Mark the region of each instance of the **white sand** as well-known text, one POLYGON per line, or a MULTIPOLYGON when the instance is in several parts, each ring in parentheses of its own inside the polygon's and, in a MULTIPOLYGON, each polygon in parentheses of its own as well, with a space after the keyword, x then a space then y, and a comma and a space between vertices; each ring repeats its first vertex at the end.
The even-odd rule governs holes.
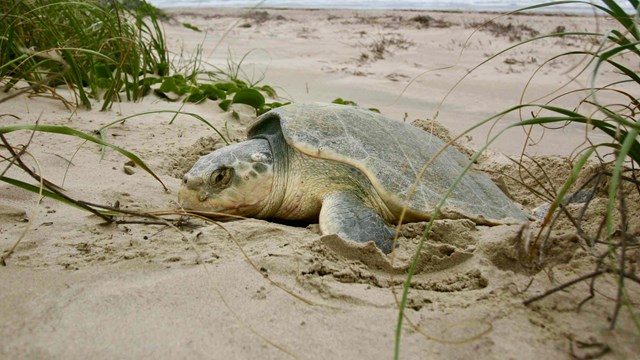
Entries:
MULTIPOLYGON (((406 268, 425 224, 406 225, 394 266, 369 248, 347 249, 332 237, 321 238, 315 230, 252 219, 215 224, 192 220, 179 231, 161 225, 103 225, 96 217, 46 198, 37 208, 34 195, 2 183, 0 187, 0 249, 9 249, 29 224, 25 238, 0 271, 0 358, 229 358, 380 359, 392 357, 398 312, 392 290, 400 291, 406 268)), ((586 281, 526 307, 521 302, 559 284, 593 271, 596 264, 565 219, 545 247, 545 270, 532 268, 518 226, 482 227, 465 220, 437 220, 432 236, 422 251, 418 274, 414 278, 406 314, 419 330, 404 321, 401 354, 405 359, 540 359, 585 358, 608 348, 607 358, 638 359, 640 343, 628 311, 622 308, 615 331, 608 328, 617 290, 612 276, 599 279, 596 296, 577 313, 574 308, 590 293, 586 281)), ((170 48, 188 54, 202 43, 204 60, 224 69, 230 53, 237 62, 250 51, 241 68, 251 80, 263 79, 291 101, 330 101, 339 96, 401 120, 433 118, 442 98, 461 76, 490 55, 511 44, 507 38, 478 31, 460 58, 460 49, 473 30, 466 25, 491 18, 485 14, 341 11, 268 10, 270 18, 263 22, 241 18, 239 10, 171 10, 177 21, 164 24, 170 48), (391 48, 379 61, 360 61, 366 45, 385 37, 411 41, 407 49, 391 48), (452 24, 443 28, 420 28, 411 18, 421 13, 452 24), (197 33, 178 25, 185 21, 209 32, 197 33)), ((127 159, 110 149, 102 156, 98 147, 73 138, 37 133, 28 148, 39 162, 45 178, 63 186, 71 197, 138 211, 174 209, 181 176, 199 156, 220 145, 213 130, 185 115, 169 125, 170 113, 134 118, 106 130, 106 140, 139 154, 168 186, 169 192, 139 167, 129 176, 123 170, 127 159)), ((562 51, 583 49, 587 43, 569 39, 544 41, 512 51, 472 72, 439 108, 438 121, 455 133, 517 102, 529 77, 544 60, 562 51)), ((66 125, 89 133, 122 117, 153 110, 177 110, 181 105, 149 97, 140 103, 118 103, 108 112, 65 109, 58 101, 24 95, 2 105, 2 112, 18 116, 21 122, 66 125)), ((526 149, 549 171, 557 189, 569 169, 564 159, 555 155, 566 155, 584 139, 584 129, 576 127, 546 133, 540 145, 526 149)), ((237 121, 211 101, 198 105, 185 105, 184 111, 196 113, 239 138, 253 117, 250 108, 235 107, 242 117, 237 121)), ((524 98, 530 101, 570 80, 567 72, 580 58, 562 58, 543 68, 531 84, 524 98)), ((530 25, 542 33, 553 32, 559 24, 578 31, 595 27, 591 18, 550 16, 514 16, 499 22, 530 25)), ((497 155, 481 164, 495 179, 506 183, 509 193, 529 211, 542 202, 506 178, 517 170, 497 155)), ((522 129, 501 138, 490 148, 513 156, 522 150, 522 129)), ((587 216, 590 229, 599 221, 605 201, 599 194, 587 216)), ((630 217, 636 237, 640 231, 637 192, 630 195, 630 217)), ((473 132, 472 147, 483 145, 489 128, 473 132)), ((28 132, 7 135, 12 145, 27 143, 28 132)), ((495 131, 518 119, 512 115, 496 126, 495 131)), ((629 297, 638 301, 638 287, 631 283, 629 297)), ((640 252, 629 251, 629 261, 640 262, 640 252)), ((0 125, 19 122, 12 117, 2 116, 0 125)), ((617 76, 610 72, 601 75, 608 81, 617 76)), ((6 174, 26 179, 13 169, 6 174)))

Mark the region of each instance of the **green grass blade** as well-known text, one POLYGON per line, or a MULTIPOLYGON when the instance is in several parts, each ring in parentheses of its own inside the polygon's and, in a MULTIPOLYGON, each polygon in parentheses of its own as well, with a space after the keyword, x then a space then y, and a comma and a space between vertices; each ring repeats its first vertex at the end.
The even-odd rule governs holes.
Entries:
MULTIPOLYGON (((633 18, 628 15, 616 2, 612 0, 600 0, 604 2, 610 11, 606 11, 617 20, 621 25, 633 35, 636 40, 640 40, 640 32, 637 27, 635 23, 633 18)), ((635 3, 634 9, 638 7, 635 3)))
POLYGON ((621 64, 611 60, 608 60, 608 63, 615 67, 623 73, 623 74, 631 79, 635 82, 640 85, 640 77, 636 72, 621 64))
POLYGON ((79 206, 75 203, 68 200, 46 189, 40 189, 40 187, 31 184, 15 179, 3 176, 0 176, 0 180, 11 185, 18 187, 31 192, 38 194, 42 191, 42 195, 63 203, 77 208, 86 211, 86 210, 79 206))
MULTIPOLYGON (((460 175, 443 196, 442 200, 437 204, 431 215, 431 219, 427 225, 420 239, 406 277, 403 287, 396 328, 395 339, 394 358, 399 359, 400 344, 404 314, 407 304, 411 281, 417 267, 420 252, 425 242, 432 227, 436 217, 440 214, 440 210, 449 196, 455 189, 461 179, 468 171, 483 152, 505 132, 510 129, 516 127, 522 127, 532 125, 539 125, 547 123, 572 121, 593 124, 597 124, 598 128, 606 132, 611 136, 616 136, 615 128, 610 124, 604 121, 589 119, 582 115, 573 111, 557 107, 545 105, 526 104, 522 104, 510 108, 482 121, 463 132, 460 137, 491 121, 500 118, 509 113, 528 107, 538 107, 557 112, 566 116, 536 118, 522 121, 509 125, 500 131, 494 136, 481 148, 476 152, 460 175)), ((640 146, 637 141, 638 130, 634 129, 633 131, 623 137, 629 154, 634 145, 640 146)), ((580 161, 585 161, 589 159, 583 156, 580 161)))
POLYGON ((609 186, 609 200, 607 210, 607 237, 611 237, 613 233, 613 216, 615 205, 615 200, 617 196, 617 191, 620 185, 620 179, 626 158, 635 142, 637 144, 637 139, 640 132, 638 129, 632 129, 626 137, 617 155, 609 186))
POLYGON ((595 151, 595 147, 591 147, 580 157, 573 167, 568 179, 564 183, 561 189, 558 193, 552 204, 551 204, 543 221, 543 226, 549 222, 552 216, 560 205, 563 200, 571 187, 579 177, 581 171, 586 163, 590 158, 595 151))
POLYGON ((124 122, 124 121, 135 117, 152 114, 163 113, 171 113, 177 115, 185 115, 190 116, 202 122, 215 131, 226 144, 231 144, 218 129, 209 122, 203 117, 197 114, 193 113, 171 110, 156 110, 152 111, 139 113, 122 118, 105 125, 99 129, 99 132, 115 124, 124 122))
MULTIPOLYGON (((585 4, 590 5, 615 19, 622 30, 614 29, 604 33, 573 32, 575 36, 595 36, 601 39, 599 46, 595 50, 581 52, 589 58, 587 66, 583 67, 580 74, 591 64, 595 64, 591 76, 591 85, 588 96, 579 103, 573 110, 551 105, 552 102, 564 96, 564 93, 544 105, 534 104, 521 104, 510 108, 478 123, 461 134, 462 136, 492 120, 497 120, 512 112, 520 112, 528 107, 538 109, 537 115, 546 110, 553 113, 548 116, 539 116, 509 125, 496 134, 478 151, 461 176, 469 169, 473 160, 508 129, 523 126, 543 125, 552 123, 571 124, 582 124, 595 130, 599 130, 608 136, 610 141, 595 145, 590 143, 573 168, 571 173, 553 203, 549 213, 553 213, 576 180, 582 169, 598 148, 603 147, 614 149, 616 156, 615 164, 609 190, 608 211, 606 215, 606 234, 608 239, 613 235, 615 200, 621 181, 621 174, 625 163, 630 158, 640 165, 640 144, 638 137, 640 130, 640 123, 637 118, 638 96, 615 86, 625 83, 631 86, 639 84, 640 76, 625 66, 612 59, 628 54, 640 56, 640 32, 638 28, 640 13, 638 0, 628 0, 636 10, 633 16, 626 14, 614 0, 603 0, 601 5, 583 1, 557 1, 526 7, 502 16, 518 12, 563 4, 585 4), (621 72, 628 79, 596 87, 596 79, 599 68, 607 63, 621 72), (605 88, 624 96, 629 103, 602 105, 596 98, 597 93, 605 88), (588 115, 581 114, 582 104, 592 105, 596 110, 589 109, 588 115)), ((412 277, 415 271, 422 246, 427 238, 435 217, 439 214, 440 208, 459 180, 458 178, 432 213, 432 219, 428 224, 421 238, 404 282, 396 329, 394 358, 399 359, 403 319, 412 277)), ((545 35, 520 42, 503 50, 483 61, 465 74, 446 94, 438 106, 438 109, 458 85, 472 72, 498 56, 526 43, 553 36, 564 36, 570 33, 564 33, 545 35)), ((626 301, 635 324, 640 328, 630 301, 626 301)), ((625 295, 621 275, 620 291, 625 295)), ((616 253, 610 256, 614 259, 623 255, 616 253)), ((570 55, 570 53, 563 53, 555 57, 570 55)), ((617 266, 612 262, 609 266, 617 266)))
MULTIPOLYGON (((34 0, 15 3, 13 12, 2 15, 6 18, 0 24, 0 75, 0 82, 5 82, 5 88, 10 88, 21 79, 34 85, 49 77, 57 81, 49 81, 47 87, 31 88, 32 92, 45 91, 54 92, 56 86, 64 84, 74 92, 77 101, 87 108, 91 108, 93 100, 102 100, 102 110, 108 109, 114 101, 122 101, 121 97, 135 101, 145 95, 147 86, 144 80, 148 74, 166 75, 169 67, 166 47, 162 29, 157 20, 158 12, 144 1, 139 2, 144 11, 130 10, 120 1, 89 0, 85 1, 53 0, 34 0), (39 50, 41 55, 17 63, 13 60, 26 53, 20 49, 31 49, 39 50), (114 72, 107 77, 98 77, 99 69, 106 65, 114 72), (46 57, 49 51, 56 52, 57 58, 46 57)), ((6 1, 0 4, 0 13, 4 13, 8 6, 6 1)))
POLYGON ((72 136, 86 140, 100 145, 109 147, 117 151, 128 158, 155 178, 163 187, 166 191, 168 189, 159 177, 136 155, 124 149, 95 137, 74 129, 65 126, 45 125, 38 125, 24 124, 22 125, 12 125, 0 127, 0 134, 4 134, 22 130, 37 131, 72 136))

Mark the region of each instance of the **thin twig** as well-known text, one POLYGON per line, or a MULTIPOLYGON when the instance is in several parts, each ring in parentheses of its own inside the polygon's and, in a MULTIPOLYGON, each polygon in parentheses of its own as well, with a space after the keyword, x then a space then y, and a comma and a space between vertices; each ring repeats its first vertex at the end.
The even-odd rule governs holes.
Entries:
POLYGON ((619 193, 619 211, 621 218, 621 243, 619 255, 618 269, 619 273, 618 278, 618 285, 615 306, 609 329, 614 329, 619 313, 620 309, 622 306, 622 301, 624 289, 626 245, 627 223, 626 209, 625 198, 623 192, 623 184, 621 184, 618 189, 619 193))
MULTIPOLYGON (((26 144, 27 145, 22 146, 21 150, 16 154, 12 152, 12 157, 7 166, 0 175, 0 177, 5 175, 8 170, 18 161, 20 157, 24 154, 31 143, 35 133, 34 129, 30 134, 29 138, 26 144)), ((3 137, 3 142, 6 147, 9 147, 9 145, 3 137)), ((39 116, 35 123, 36 128, 40 120, 39 116)))
MULTIPOLYGON (((2 103, 21 95, 28 92, 32 91, 37 92, 40 88, 62 76, 63 76, 66 71, 65 71, 51 76, 50 77, 30 85, 13 93, 12 94, 2 98, 0 98, 0 103, 2 103)), ((64 106, 67 106, 66 101, 64 106)))
POLYGON ((625 277, 635 282, 640 285, 640 278, 635 275, 636 274, 630 273, 625 273, 625 277))
POLYGON ((166 221, 154 221, 134 220, 115 220, 115 223, 119 225, 132 224, 153 225, 161 225, 166 226, 166 221))
POLYGON ((528 305, 534 302, 542 299, 554 293, 562 290, 575 284, 590 278, 598 276, 606 272, 605 270, 599 270, 594 272, 587 274, 572 280, 568 282, 551 289, 542 294, 532 297, 524 301, 522 305, 528 305))
POLYGON ((591 278, 589 289, 589 295, 581 301, 578 305, 576 309, 576 311, 580 311, 582 306, 595 297, 595 281, 599 277, 595 276, 591 278))

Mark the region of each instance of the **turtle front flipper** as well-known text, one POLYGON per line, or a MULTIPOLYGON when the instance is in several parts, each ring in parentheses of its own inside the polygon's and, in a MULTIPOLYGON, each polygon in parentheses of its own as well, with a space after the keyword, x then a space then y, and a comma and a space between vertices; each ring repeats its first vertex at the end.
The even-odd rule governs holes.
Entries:
POLYGON ((362 200, 352 193, 348 192, 337 192, 327 195, 323 200, 319 218, 319 222, 320 228, 323 234, 336 234, 345 240, 349 240, 364 243, 364 242, 373 241, 379 249, 386 254, 390 253, 392 249, 395 230, 387 224, 387 223, 378 212, 364 204, 362 200))

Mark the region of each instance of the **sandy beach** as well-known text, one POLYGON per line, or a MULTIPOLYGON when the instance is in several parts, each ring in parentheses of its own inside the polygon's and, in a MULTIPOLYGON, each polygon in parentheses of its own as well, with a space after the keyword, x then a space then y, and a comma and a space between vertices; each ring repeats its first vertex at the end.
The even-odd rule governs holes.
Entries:
MULTIPOLYGON (((46 198, 38 206, 36 195, 0 182, 0 249, 5 252, 26 231, 24 238, 0 272, 0 357, 7 359, 111 358, 318 359, 392 359, 398 311, 397 298, 425 223, 403 225, 399 247, 393 259, 368 246, 353 249, 332 236, 320 236, 317 224, 289 224, 253 219, 213 223, 191 218, 179 227, 138 224, 105 225, 95 216, 46 198)), ((514 15, 495 19, 496 26, 473 30, 498 14, 415 11, 172 9, 164 28, 175 66, 188 66, 199 48, 204 63, 231 72, 240 62, 240 77, 274 87, 283 102, 330 102, 338 97, 378 109, 384 115, 431 129, 433 119, 454 137, 483 119, 522 102, 545 102, 559 86, 566 91, 585 86, 586 76, 571 80, 582 56, 564 57, 545 62, 561 52, 583 50, 594 44, 576 37, 546 39, 517 48, 476 67, 516 41, 559 30, 584 31, 607 27, 607 19, 584 16, 514 15), (183 22, 198 28, 200 33, 186 27, 183 22)), ((627 307, 621 308, 615 329, 609 329, 617 291, 615 276, 599 276, 594 297, 580 305, 590 295, 590 282, 584 281, 527 306, 522 302, 566 282, 594 271, 596 260, 568 219, 561 218, 543 248, 544 264, 532 264, 526 241, 537 225, 479 226, 468 220, 437 220, 420 255, 418 270, 412 281, 402 336, 401 359, 640 359, 640 338, 627 307)), ((181 178, 198 157, 224 145, 216 133, 191 116, 160 113, 131 118, 102 132, 107 141, 140 155, 167 187, 117 153, 74 138, 42 133, 17 132, 6 135, 12 145, 29 143, 30 164, 74 198, 134 211, 176 210, 181 178)), ((171 103, 150 95, 139 103, 119 102, 108 111, 69 109, 53 98, 21 95, 2 105, 0 124, 34 123, 69 126, 89 134, 123 117, 151 111, 179 110, 200 115, 237 141, 256 115, 252 107, 235 104, 227 113, 211 100, 198 104, 171 103)), ((607 138, 576 125, 552 131, 533 130, 524 165, 548 175, 548 186, 558 190, 571 169, 568 158, 587 138, 596 143, 607 138)), ((528 213, 545 202, 526 189, 538 185, 506 157, 520 157, 526 135, 519 127, 498 138, 478 164, 528 213), (524 185, 512 180, 522 175, 524 185)), ((465 149, 479 149, 493 135, 519 119, 514 113, 464 135, 458 142, 465 149)), ((596 232, 606 207, 606 193, 599 191, 585 214, 585 228, 596 232)), ((640 195, 630 189, 627 201, 631 233, 640 236, 640 195)), ((640 287, 632 282, 626 288, 637 315, 640 287)), ((636 247, 626 254, 637 277, 640 253, 636 247)), ((612 83, 620 74, 603 69, 601 79, 612 83)), ((569 211, 580 212, 582 204, 568 204, 569 211)), ((26 180, 15 168, 6 174, 26 180)), ((584 95, 577 94, 566 101, 578 101, 584 95)))

